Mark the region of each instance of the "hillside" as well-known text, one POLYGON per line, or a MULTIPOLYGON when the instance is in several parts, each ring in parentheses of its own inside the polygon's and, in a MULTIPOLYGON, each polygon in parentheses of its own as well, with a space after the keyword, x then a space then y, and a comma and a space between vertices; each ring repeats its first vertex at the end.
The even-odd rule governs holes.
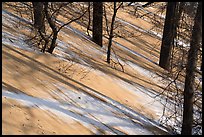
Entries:
MULTIPOLYGON (((128 33, 133 32, 134 37, 126 37, 122 38, 118 37, 113 39, 113 46, 114 51, 111 56, 111 64, 106 63, 107 40, 104 36, 103 48, 101 48, 93 42, 86 34, 86 27, 76 22, 71 23, 60 31, 57 41, 57 46, 52 54, 40 52, 38 48, 32 46, 33 43, 26 41, 32 34, 33 30, 28 26, 33 23, 25 16, 20 16, 10 7, 3 3, 2 12, 2 134, 49 134, 58 134, 62 135, 69 134, 77 134, 98 135, 102 134, 137 135, 161 135, 172 134, 172 132, 160 124, 165 101, 165 97, 155 97, 164 90, 172 79, 165 79, 167 72, 158 66, 160 45, 161 43, 161 31, 152 30, 153 24, 147 19, 136 18, 124 9, 119 10, 116 18, 124 27, 128 33)), ((59 24, 66 21, 66 16, 58 16, 59 24)), ((154 12, 154 8, 145 9, 154 12)), ((184 85, 181 80, 180 87, 181 89, 184 85)), ((167 108, 170 113, 172 105, 167 108)), ((143 14, 144 11, 139 11, 143 14)))

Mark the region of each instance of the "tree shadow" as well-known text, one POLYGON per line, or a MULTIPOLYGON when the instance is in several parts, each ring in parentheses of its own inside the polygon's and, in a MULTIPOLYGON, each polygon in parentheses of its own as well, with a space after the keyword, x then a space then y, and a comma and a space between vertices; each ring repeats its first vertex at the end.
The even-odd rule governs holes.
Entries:
MULTIPOLYGON (((10 58, 14 59, 16 61, 29 67, 31 67, 30 63, 36 63, 35 68, 30 68, 33 69, 36 71, 39 71, 43 73, 49 77, 59 81, 60 82, 73 88, 74 89, 82 92, 93 97, 95 97, 100 100, 115 108, 123 113, 127 116, 134 119, 138 119, 138 115, 139 116, 145 118, 143 119, 139 119, 144 125, 150 125, 154 126, 159 124, 156 122, 137 112, 126 106, 100 93, 100 92, 93 89, 77 81, 72 79, 61 73, 36 60, 35 59, 24 54, 15 49, 3 44, 4 48, 8 50, 6 51, 3 50, 2 53, 10 58), (13 55, 8 52, 10 49, 21 57, 17 58, 13 55), (42 67, 48 69, 46 70, 42 69, 42 67), (117 106, 121 106, 124 108, 122 109, 119 107, 117 106), (22 59, 25 58, 26 60, 22 59)), ((60 112, 61 111, 65 111, 63 110, 58 108, 60 112)), ((74 114, 72 113, 69 114, 72 115, 74 118, 74 114)), ((84 120, 84 118, 81 119, 84 120)))
MULTIPOLYGON (((114 132, 112 133, 120 134, 124 134, 124 133, 116 129, 104 124, 103 123, 96 120, 90 118, 84 115, 82 115, 72 111, 70 111, 61 107, 60 108, 60 104, 55 102, 43 99, 36 97, 32 97, 25 94, 24 94, 22 90, 21 92, 18 88, 18 95, 22 95, 20 96, 16 96, 16 95, 13 97, 14 94, 10 93, 10 94, 3 92, 3 94, 2 95, 7 97, 8 98, 14 98, 15 100, 19 100, 23 101, 32 102, 34 105, 33 104, 31 108, 36 108, 36 107, 40 108, 44 106, 51 109, 58 111, 73 118, 73 119, 77 119, 78 122, 82 121, 88 124, 91 124, 101 129, 105 129, 105 131, 114 132)), ((24 127, 27 128, 23 131, 27 131, 25 132, 28 133, 30 132, 26 130, 28 128, 24 127)), ((11 86, 8 84, 7 84, 7 85, 11 86)), ((97 113, 99 112, 94 112, 97 113)), ((81 107, 80 109, 82 109, 81 107)), ((30 130, 32 130, 31 128, 30 130)))

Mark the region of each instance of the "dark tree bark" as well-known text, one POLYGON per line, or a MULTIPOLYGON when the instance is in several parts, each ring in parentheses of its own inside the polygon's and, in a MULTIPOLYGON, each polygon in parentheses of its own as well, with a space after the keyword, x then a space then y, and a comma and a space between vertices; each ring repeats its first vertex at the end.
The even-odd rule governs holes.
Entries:
MULTIPOLYGON (((52 54, 57 44, 58 43, 56 43, 59 31, 65 26, 79 19, 84 16, 87 11, 87 10, 82 14, 78 17, 64 24, 58 28, 56 25, 56 21, 53 19, 54 15, 56 16, 59 12, 62 7, 66 5, 67 4, 63 4, 63 3, 51 14, 48 7, 48 2, 42 2, 41 5, 43 7, 41 12, 42 12, 44 17, 48 22, 49 26, 52 30, 51 34, 48 36, 39 29, 38 30, 39 33, 42 41, 43 39, 45 43, 44 44, 41 50, 43 52, 45 52, 46 48, 48 53, 52 54)), ((35 4, 33 1, 33 5, 35 5, 35 6, 32 7, 35 7, 36 5, 35 4)), ((36 2, 39 3, 41 2, 36 2)), ((38 24, 37 26, 39 26, 38 24)))
POLYGON ((46 18, 48 21, 49 25, 51 28, 53 33, 53 37, 51 42, 50 47, 48 50, 48 52, 52 54, 53 51, 56 46, 56 43, 58 31, 54 21, 52 20, 51 16, 48 11, 48 2, 44 2, 44 9, 46 10, 44 10, 46 18))
POLYGON ((101 2, 93 2, 93 41, 97 44, 102 47, 102 40, 103 26, 102 28, 103 22, 103 3, 101 2))
POLYGON ((146 4, 142 5, 142 7, 146 7, 152 4, 153 3, 155 2, 147 2, 146 4))
POLYGON ((45 32, 45 20, 44 22, 45 15, 44 17, 43 3, 41 2, 32 2, 33 7, 34 21, 34 27, 42 32, 45 32))
POLYGON ((118 9, 122 6, 123 2, 116 8, 116 2, 114 2, 114 12, 112 18, 110 32, 108 40, 109 40, 107 54, 107 63, 111 64, 110 63, 110 57, 111 53, 112 39, 114 37, 113 33, 115 20, 118 9))
POLYGON ((175 29, 174 34, 175 32, 174 36, 174 40, 176 38, 177 34, 177 28, 179 27, 180 23, 181 16, 184 10, 185 2, 177 2, 177 3, 176 7, 177 5, 176 10, 175 23, 175 29))
POLYGON ((90 28, 91 18, 91 8, 90 10, 91 6, 91 2, 88 2, 88 21, 87 32, 88 36, 90 36, 89 32, 90 28))
POLYGON ((110 61, 111 49, 113 34, 113 29, 116 15, 116 2, 114 2, 114 13, 113 13, 111 25, 109 39, 108 47, 107 56, 107 62, 110 63, 110 61))
POLYGON ((131 2, 127 5, 129 6, 133 3, 135 2, 131 2))
POLYGON ((81 15, 78 17, 74 19, 73 19, 70 21, 64 24, 58 28, 57 27, 54 20, 52 19, 50 13, 48 11, 48 2, 44 2, 44 8, 45 16, 48 22, 50 27, 51 27, 52 31, 53 35, 52 33, 52 38, 51 42, 50 47, 47 52, 50 52, 48 53, 52 54, 57 44, 56 45, 56 41, 58 36, 59 31, 65 26, 79 19, 84 16, 87 11, 87 10, 81 15))
POLYGON ((169 70, 170 66, 170 61, 171 53, 173 45, 175 32, 176 27, 175 26, 176 7, 176 2, 168 2, 167 4, 166 17, 164 27, 162 41, 160 55, 159 66, 167 70, 169 70))
POLYGON ((198 58, 198 51, 200 47, 199 43, 201 42, 202 30, 202 2, 199 2, 199 3, 194 21, 194 26, 192 31, 192 35, 190 45, 190 49, 188 55, 188 61, 186 71, 185 85, 184 94, 184 102, 183 121, 181 134, 184 135, 191 135, 192 133, 193 114, 193 95, 194 93, 195 71, 198 58))
POLYGON ((114 2, 114 12, 112 18, 110 32, 109 37, 108 41, 109 39, 107 54, 107 61, 110 65, 110 57, 111 53, 112 39, 114 37, 113 34, 114 27, 115 19, 117 12, 117 11, 120 7, 122 4, 122 2, 118 8, 116 8, 116 2, 114 2))

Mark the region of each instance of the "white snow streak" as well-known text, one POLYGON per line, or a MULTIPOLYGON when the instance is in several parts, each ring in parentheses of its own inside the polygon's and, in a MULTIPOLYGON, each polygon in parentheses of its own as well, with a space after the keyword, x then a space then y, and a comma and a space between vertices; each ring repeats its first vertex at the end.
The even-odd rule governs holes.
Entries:
MULTIPOLYGON (((70 119, 70 118, 79 122, 91 129, 92 131, 96 133, 97 132, 95 127, 97 127, 105 131, 106 134, 126 134, 124 133, 131 134, 149 134, 147 135, 153 134, 139 124, 134 122, 128 117, 121 112, 120 109, 116 109, 115 106, 109 105, 81 92, 75 92, 68 90, 65 88, 58 85, 54 85, 57 86, 62 92, 63 90, 63 94, 58 92, 59 91, 52 91, 51 93, 56 96, 60 97, 60 102, 55 101, 57 100, 49 99, 51 100, 33 97, 20 93, 18 94, 10 92, 4 89, 3 88, 2 96, 20 101, 23 104, 30 107, 34 107, 36 106, 43 110, 48 110, 67 121, 66 119, 70 119)), ((139 115, 137 118, 140 119, 139 115)), ((118 106, 119 108, 123 106, 118 106)))

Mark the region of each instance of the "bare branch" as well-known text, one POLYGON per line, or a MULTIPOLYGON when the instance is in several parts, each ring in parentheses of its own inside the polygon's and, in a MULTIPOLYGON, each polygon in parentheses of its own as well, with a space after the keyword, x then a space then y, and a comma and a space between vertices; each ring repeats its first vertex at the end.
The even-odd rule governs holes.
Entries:
POLYGON ((68 22, 61 26, 58 30, 58 32, 65 26, 75 21, 80 19, 80 18, 84 16, 87 11, 87 9, 83 14, 76 18, 71 20, 71 21, 68 22))

